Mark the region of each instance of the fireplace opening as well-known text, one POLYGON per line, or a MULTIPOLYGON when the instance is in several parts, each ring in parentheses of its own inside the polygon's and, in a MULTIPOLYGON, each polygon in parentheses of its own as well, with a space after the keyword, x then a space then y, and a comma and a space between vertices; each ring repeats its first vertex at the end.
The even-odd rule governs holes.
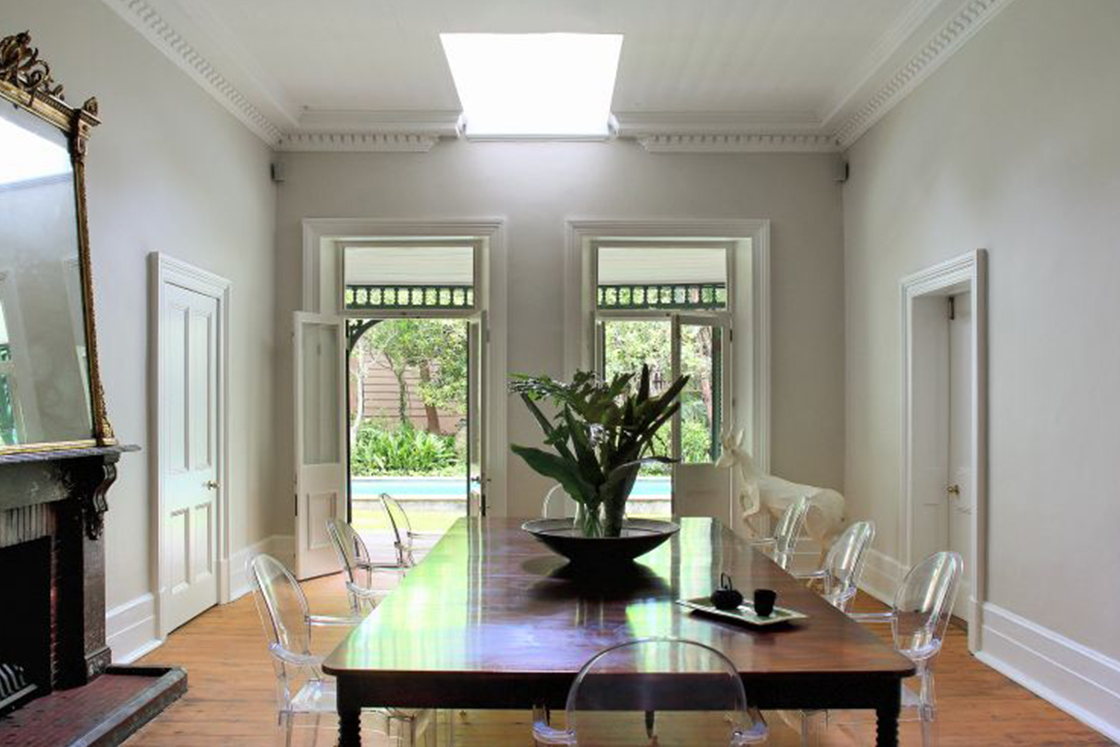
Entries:
POLYGON ((45 537, 0 549, 0 583, 11 603, 3 615, 0 636, 0 717, 34 698, 51 692, 52 675, 52 627, 51 538, 45 537))

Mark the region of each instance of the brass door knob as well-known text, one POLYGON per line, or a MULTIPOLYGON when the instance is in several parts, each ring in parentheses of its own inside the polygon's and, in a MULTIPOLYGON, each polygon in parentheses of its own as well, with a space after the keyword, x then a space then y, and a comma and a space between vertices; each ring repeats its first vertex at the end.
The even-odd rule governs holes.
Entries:
POLYGON ((951 496, 959 497, 961 492, 960 486, 957 484, 953 484, 948 486, 947 491, 951 496))
POLYGON ((218 482, 214 480, 209 480, 205 482, 205 487, 210 490, 217 490, 220 486, 218 482))

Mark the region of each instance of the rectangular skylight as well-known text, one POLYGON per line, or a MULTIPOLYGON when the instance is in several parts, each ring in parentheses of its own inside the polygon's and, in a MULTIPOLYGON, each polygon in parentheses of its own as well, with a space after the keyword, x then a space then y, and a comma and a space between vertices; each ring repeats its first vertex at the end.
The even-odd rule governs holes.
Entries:
POLYGON ((466 134, 470 137, 556 137, 561 138, 604 137, 609 134, 610 109, 623 37, 619 34, 540 33, 523 34, 443 33, 441 39, 464 112, 466 134))

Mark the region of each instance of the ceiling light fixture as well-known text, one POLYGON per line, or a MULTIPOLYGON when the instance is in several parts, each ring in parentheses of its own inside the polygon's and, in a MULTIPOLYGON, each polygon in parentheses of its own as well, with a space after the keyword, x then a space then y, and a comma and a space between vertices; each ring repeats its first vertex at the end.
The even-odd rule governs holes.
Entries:
POLYGON ((524 34, 445 33, 440 36, 464 113, 466 136, 474 138, 602 138, 609 136, 610 109, 623 37, 617 34, 540 33, 524 34))

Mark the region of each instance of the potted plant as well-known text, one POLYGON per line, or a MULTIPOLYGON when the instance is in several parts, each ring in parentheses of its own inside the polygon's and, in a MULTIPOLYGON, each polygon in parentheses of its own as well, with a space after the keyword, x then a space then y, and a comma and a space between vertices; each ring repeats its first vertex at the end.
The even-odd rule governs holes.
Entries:
POLYGON ((558 482, 577 505, 576 527, 584 537, 619 537, 622 530, 626 504, 642 463, 674 461, 665 457, 650 455, 652 443, 659 429, 672 418, 679 408, 678 396, 689 379, 683 375, 659 395, 651 394, 650 367, 643 366, 636 391, 631 385, 634 374, 619 374, 608 382, 591 372, 579 371, 570 383, 557 381, 547 376, 514 375, 510 384, 511 391, 519 395, 544 432, 546 444, 551 450, 512 444, 511 449, 536 472, 558 482), (559 410, 550 418, 543 413, 537 402, 548 399, 559 410))

